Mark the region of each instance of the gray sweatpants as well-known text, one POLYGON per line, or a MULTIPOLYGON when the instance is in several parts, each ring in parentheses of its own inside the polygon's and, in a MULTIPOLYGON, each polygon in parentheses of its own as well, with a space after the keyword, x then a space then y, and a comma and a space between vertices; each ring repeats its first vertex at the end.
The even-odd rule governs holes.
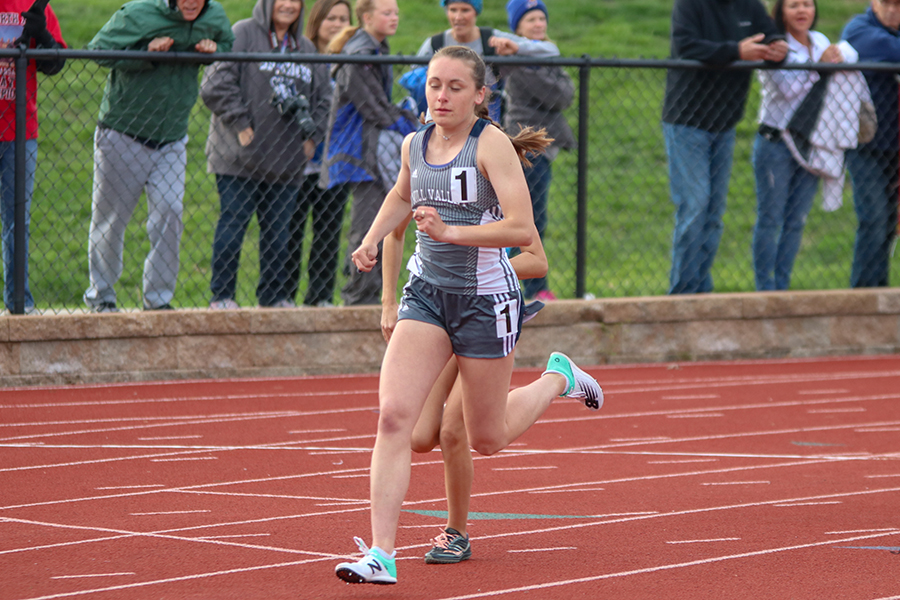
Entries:
POLYGON ((352 199, 350 229, 348 233, 348 247, 345 266, 347 278, 341 292, 343 303, 348 306, 357 305, 376 305, 381 303, 382 279, 382 267, 381 244, 379 244, 379 256, 375 267, 369 272, 359 272, 349 256, 358 248, 373 222, 382 204, 387 193, 380 180, 355 183, 352 188, 353 200, 352 199))
POLYGON ((155 150, 119 132, 104 128, 97 128, 94 140, 94 168, 92 210, 88 247, 90 286, 84 294, 84 302, 94 308, 102 302, 117 302, 114 286, 122 274, 125 231, 142 192, 146 191, 148 206, 147 230, 150 246, 143 268, 143 302, 145 308, 156 308, 170 303, 173 299, 179 267, 179 248, 183 226, 182 219, 185 182, 187 136, 155 150))

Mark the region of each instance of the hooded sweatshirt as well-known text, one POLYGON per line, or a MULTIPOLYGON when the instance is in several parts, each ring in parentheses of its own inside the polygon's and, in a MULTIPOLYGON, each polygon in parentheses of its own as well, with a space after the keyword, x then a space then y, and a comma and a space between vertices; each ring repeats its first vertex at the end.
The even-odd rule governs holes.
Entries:
POLYGON ((309 112, 317 128, 311 139, 317 144, 324 139, 331 99, 331 85, 328 67, 325 63, 278 62, 279 53, 316 54, 316 47, 300 33, 304 10, 290 27, 281 45, 274 37, 271 26, 275 0, 258 0, 251 17, 235 24, 234 52, 271 53, 272 58, 263 62, 223 62, 214 64, 206 70, 201 87, 201 98, 213 113, 206 148, 209 172, 276 182, 300 184, 306 160, 300 128, 294 117, 282 116, 272 103, 273 96, 283 97, 295 95, 305 95, 310 105, 309 112), (252 142, 246 148, 240 145, 237 133, 251 126, 254 133, 252 142))
MULTIPOLYGON (((326 155, 321 176, 322 186, 329 188, 341 183, 371 181, 381 178, 378 163, 378 145, 379 135, 382 130, 396 131, 404 136, 416 130, 418 125, 414 114, 391 103, 391 90, 393 83, 392 70, 390 64, 338 63, 333 68, 335 86, 328 126, 328 138, 326 144, 326 155)), ((368 55, 389 54, 390 50, 386 40, 380 43, 360 27, 342 48, 342 54, 353 55, 368 55)))
MULTIPOLYGON (((111 68, 100 105, 99 125, 131 136, 162 143, 178 140, 187 135, 189 113, 197 100, 199 63, 156 62, 140 60, 100 59, 97 63, 111 68)), ((215 0, 207 0, 199 16, 193 21, 185 21, 173 1, 161 0, 134 0, 122 6, 103 27, 88 45, 89 50, 147 50, 150 42, 157 37, 170 37, 175 41, 170 51, 193 52, 195 44, 209 38, 217 43, 217 52, 230 52, 234 38, 229 21, 222 6, 215 0)))

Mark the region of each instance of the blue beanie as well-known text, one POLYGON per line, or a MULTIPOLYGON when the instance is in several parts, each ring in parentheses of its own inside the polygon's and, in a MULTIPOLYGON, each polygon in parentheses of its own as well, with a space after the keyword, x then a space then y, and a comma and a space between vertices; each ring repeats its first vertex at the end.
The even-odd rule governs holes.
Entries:
POLYGON ((441 7, 446 8, 448 4, 457 3, 466 3, 471 5, 475 10, 477 15, 482 13, 483 7, 483 0, 441 0, 440 3, 441 7))
POLYGON ((508 14, 508 21, 511 33, 515 33, 519 23, 525 14, 533 10, 541 10, 549 20, 548 9, 542 0, 509 0, 506 6, 506 10, 508 14))

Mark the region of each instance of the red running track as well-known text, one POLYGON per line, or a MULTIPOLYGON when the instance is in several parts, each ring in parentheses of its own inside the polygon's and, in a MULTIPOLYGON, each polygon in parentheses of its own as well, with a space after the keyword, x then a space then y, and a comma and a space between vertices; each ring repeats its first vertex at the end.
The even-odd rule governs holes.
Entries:
MULTIPOLYGON (((398 586, 345 585, 333 576, 334 564, 355 552, 354 534, 368 539, 368 468, 377 415, 376 378, 369 376, 155 383, 0 390, 0 600, 86 598, 143 600, 153 598, 242 599, 320 598, 457 599, 689 598, 900 599, 900 450, 900 357, 857 357, 807 360, 638 365, 591 368, 606 391, 606 404, 598 414, 562 399, 517 443, 495 457, 477 459, 471 524, 474 558, 459 565, 425 565, 422 556, 445 519, 440 455, 417 456, 399 535, 398 586)), ((516 371, 514 384, 530 381, 539 371, 516 371)))

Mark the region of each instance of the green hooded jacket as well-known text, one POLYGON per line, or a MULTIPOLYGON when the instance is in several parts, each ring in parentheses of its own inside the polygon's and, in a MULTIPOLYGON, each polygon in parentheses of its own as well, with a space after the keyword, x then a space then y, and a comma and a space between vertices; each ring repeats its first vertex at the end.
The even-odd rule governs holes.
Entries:
MULTIPOLYGON (((99 112, 99 125, 134 137, 165 143, 183 138, 187 133, 190 112, 197 99, 199 63, 182 63, 103 59, 96 62, 110 69, 99 112)), ((88 45, 89 50, 146 50, 153 39, 168 36, 175 41, 170 51, 189 52, 200 40, 209 39, 216 42, 218 53, 232 50, 234 35, 223 7, 215 0, 207 0, 199 16, 193 21, 186 21, 175 6, 175 0, 134 0, 122 6, 103 27, 88 45)))

